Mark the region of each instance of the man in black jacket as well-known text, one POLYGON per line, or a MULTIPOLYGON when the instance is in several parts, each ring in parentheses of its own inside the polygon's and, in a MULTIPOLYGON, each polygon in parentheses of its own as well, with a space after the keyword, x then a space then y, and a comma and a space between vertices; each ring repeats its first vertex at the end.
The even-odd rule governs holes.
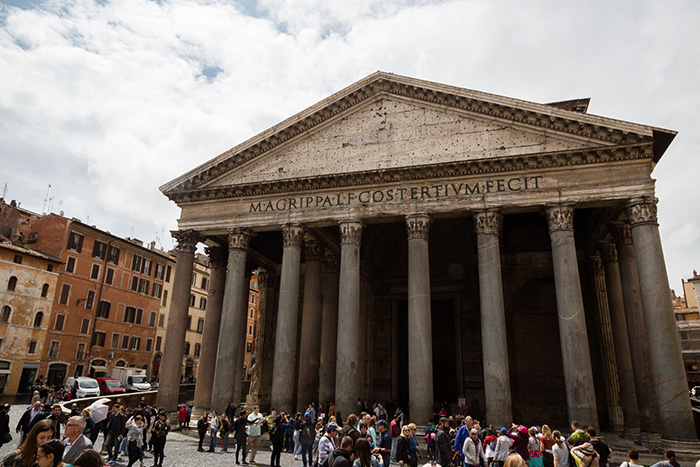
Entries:
POLYGON ((449 423, 446 417, 441 417, 440 420, 439 426, 436 433, 437 462, 440 466, 445 467, 449 466, 452 462, 452 448, 448 432, 449 428, 449 423))
POLYGON ((9 416, 10 404, 6 404, 0 408, 0 448, 5 444, 5 440, 6 436, 10 434, 9 423, 9 416))
POLYGON ((23 441, 24 437, 37 422, 47 417, 49 413, 43 411, 41 401, 37 401, 32 404, 32 407, 26 410, 18 422, 16 428, 16 432, 21 434, 20 444, 23 441))
POLYGON ((352 452, 353 454, 353 439, 346 435, 342 440, 339 448, 336 448, 328 457, 328 467, 351 467, 353 463, 352 452))
POLYGON ((122 412, 121 407, 116 404, 112 406, 112 411, 107 419, 105 445, 108 455, 107 463, 115 464, 119 453, 119 445, 126 432, 125 428, 126 418, 122 412))
POLYGON ((353 441, 353 442, 357 440, 361 435, 359 431, 355 428, 357 424, 357 415, 351 414, 347 417, 346 424, 342 429, 340 435, 342 437, 349 436, 353 441))

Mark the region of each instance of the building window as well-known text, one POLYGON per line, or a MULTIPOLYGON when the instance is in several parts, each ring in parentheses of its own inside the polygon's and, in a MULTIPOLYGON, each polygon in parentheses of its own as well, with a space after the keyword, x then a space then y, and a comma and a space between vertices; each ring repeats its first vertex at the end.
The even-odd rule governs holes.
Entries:
POLYGON ((140 337, 134 336, 131 339, 131 350, 132 350, 136 351, 140 349, 140 337))
POLYGON ((152 296, 160 299, 161 298, 162 290, 162 285, 154 282, 153 284, 152 291, 152 296))
POLYGON ((91 270, 90 278, 94 280, 97 280, 99 277, 100 267, 101 266, 97 264, 93 264, 91 270))
POLYGON ((161 349, 162 340, 162 336, 157 336, 156 339, 156 351, 160 351, 161 349))
POLYGON ((171 272, 171 267, 169 264, 166 268, 166 271, 165 282, 170 282, 171 272))
POLYGON ((185 342, 184 351, 184 355, 189 355, 190 348, 190 344, 189 342, 185 342))
POLYGON ((199 308, 203 310, 207 309, 206 308, 207 301, 205 298, 201 297, 200 299, 199 308))
POLYGON ((141 324, 142 324, 144 310, 139 308, 138 310, 137 308, 136 319, 136 324, 140 325, 141 324))
POLYGON ((203 331, 204 323, 204 319, 200 318, 199 317, 197 327, 197 331, 198 333, 202 333, 203 331))
POLYGON ((196 300, 194 295, 191 295, 190 298, 190 307, 194 307, 195 305, 195 300, 196 300))
POLYGON ((126 362, 122 359, 119 359, 115 365, 117 367, 126 367, 126 362))
POLYGON ((37 341, 35 340, 31 340, 29 343, 28 350, 28 354, 30 355, 34 355, 36 352, 37 345, 37 341))
POLYGON ((114 269, 110 268, 107 268, 106 276, 105 279, 105 283, 109 285, 112 285, 113 283, 114 273, 114 269))
POLYGON ((148 294, 149 286, 149 281, 144 279, 140 279, 139 284, 138 292, 144 294, 148 294))
POLYGON ((83 236, 72 231, 69 236, 67 249, 75 251, 79 253, 82 251, 83 240, 83 236))
POLYGON ((56 316, 54 328, 55 331, 63 331, 65 322, 65 315, 63 314, 57 314, 56 316))
POLYGON ((251 325, 249 325, 248 328, 249 328, 248 330, 248 334, 251 335, 253 334, 253 329, 251 325))
POLYGON ((123 349, 128 349, 129 337, 128 335, 124 335, 122 338, 122 342, 121 347, 123 349))
POLYGON ((146 343, 145 351, 149 354, 152 350, 153 341, 151 338, 147 338, 146 343))
POLYGON ((16 289, 17 281, 17 277, 13 276, 9 278, 7 288, 8 291, 13 291, 16 289))
POLYGON ((196 281, 197 277, 196 273, 193 273, 192 276, 191 284, 193 287, 196 286, 196 281))
POLYGON ((163 291, 163 296, 162 305, 163 307, 167 306, 168 296, 168 291, 166 290, 163 291))
POLYGON ((14 255, 14 259, 13 262, 17 264, 22 264, 22 259, 23 259, 21 255, 14 255))
POLYGON ((97 318, 103 318, 107 319, 109 318, 110 308, 111 306, 110 302, 105 301, 101 300, 98 305, 97 310, 97 315, 96 313, 97 318))
POLYGON ((148 259, 144 258, 143 261, 142 270, 141 268, 141 273, 147 276, 150 276, 152 265, 152 261, 148 259))
POLYGON ((9 323, 11 314, 11 308, 8 306, 3 306, 1 311, 0 314, 0 323, 9 323))
POLYGON ((92 310, 94 305, 95 294, 95 290, 89 290, 87 294, 85 306, 86 311, 87 310, 92 310))
POLYGON ((254 317, 254 309, 251 308, 250 310, 249 317, 251 319, 255 318, 254 317))
POLYGON ((43 316, 44 316, 43 312, 38 312, 35 316, 33 327, 38 328, 40 328, 42 324, 43 320, 43 316))
POLYGON ((207 289, 208 282, 206 277, 202 277, 201 282, 201 288, 205 290, 207 289))
POLYGON ((199 357, 201 352, 201 344, 197 343, 195 343, 194 352, 194 357, 199 357))
POLYGON ((251 351, 252 353, 252 347, 253 343, 251 342, 247 342, 246 345, 246 352, 250 353, 251 351))
POLYGON ((93 334, 92 341, 92 345, 98 347, 103 347, 105 343, 106 337, 106 333, 104 332, 99 331, 94 333, 93 334))
POLYGON ((155 271, 155 279, 160 280, 162 280, 164 276, 164 272, 165 268, 163 264, 157 263, 156 262, 155 271))
POLYGON ((126 309, 124 316, 124 322, 134 323, 136 318, 136 309, 135 307, 127 306, 126 309))
POLYGON ((139 279, 137 276, 133 276, 132 278, 131 289, 133 291, 138 291, 139 279))
POLYGON ((165 324, 165 314, 159 314, 159 318, 158 327, 163 328, 165 324))
POLYGON ((71 288, 69 284, 63 284, 62 286, 61 293, 59 299, 59 304, 63 305, 67 305, 68 303, 70 292, 70 288, 71 288))
POLYGON ((117 265, 119 260, 120 253, 120 249, 114 246, 110 246, 109 249, 108 258, 108 262, 117 265))
POLYGON ((41 297, 43 298, 47 297, 49 289, 49 284, 45 283, 42 287, 41 297))
POLYGON ((138 255, 134 255, 133 257, 132 264, 132 270, 137 272, 141 270, 142 257, 138 255))
POLYGON ((85 344, 80 342, 77 346, 76 354, 75 359, 78 361, 83 360, 85 352, 85 344))
POLYGON ((156 326, 157 314, 154 310, 150 314, 149 321, 149 325, 150 327, 154 327, 156 326))
POLYGON ((65 269, 66 272, 71 274, 75 272, 76 258, 74 257, 70 257, 70 255, 67 259, 65 269))
POLYGON ((90 326, 90 319, 86 318, 83 318, 81 322, 80 334, 88 334, 90 326))
POLYGON ((111 345, 110 347, 114 349, 115 349, 119 348, 120 338, 120 334, 118 333, 112 333, 111 345))
POLYGON ((47 270, 48 272, 52 272, 53 270, 54 265, 52 264, 48 264, 47 266, 47 270))
POLYGON ((49 358, 56 358, 58 357, 59 347, 59 342, 57 341, 51 341, 49 351, 49 358))
POLYGON ((193 329, 192 326, 192 315, 188 315, 187 325, 187 329, 189 330, 193 329))
POLYGON ((95 240, 94 243, 93 247, 92 256, 94 258, 98 258, 102 260, 106 259, 105 258, 106 253, 107 249, 107 245, 99 240, 95 240))

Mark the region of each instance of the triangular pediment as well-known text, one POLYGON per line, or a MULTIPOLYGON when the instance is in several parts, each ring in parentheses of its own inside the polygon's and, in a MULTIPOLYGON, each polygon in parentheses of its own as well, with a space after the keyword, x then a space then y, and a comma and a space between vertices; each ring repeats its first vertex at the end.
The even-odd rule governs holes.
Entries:
POLYGON ((525 156, 544 156, 601 149, 611 151, 636 145, 653 145, 652 157, 656 162, 676 133, 642 125, 590 115, 558 105, 539 104, 385 73, 377 72, 322 101, 161 187, 161 191, 175 201, 238 195, 260 185, 280 184, 273 191, 283 190, 293 181, 298 186, 312 180, 344 177, 375 172, 382 175, 401 169, 417 170, 449 164, 493 164, 488 170, 496 170, 517 160, 522 164, 525 156))

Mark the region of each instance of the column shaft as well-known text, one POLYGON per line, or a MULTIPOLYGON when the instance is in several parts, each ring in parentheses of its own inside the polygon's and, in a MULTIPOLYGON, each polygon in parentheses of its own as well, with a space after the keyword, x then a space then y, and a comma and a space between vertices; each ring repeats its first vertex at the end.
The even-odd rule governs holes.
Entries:
POLYGON ((640 428, 647 433, 660 433, 660 427, 658 415, 658 406, 651 371, 647 328, 643 313, 637 266, 631 232, 627 222, 613 223, 610 229, 617 246, 620 273, 632 364, 640 418, 640 428))
POLYGON ((255 361, 251 378, 250 392, 246 399, 247 411, 252 411, 255 405, 259 405, 263 412, 267 413, 271 412, 270 399, 270 391, 272 384, 275 332, 277 309, 275 301, 275 288, 276 276, 262 270, 258 270, 258 311, 257 332, 255 340, 253 357, 255 361))
POLYGON ((477 238, 482 346, 485 395, 486 419, 497 426, 506 426, 512 422, 512 405, 509 370, 506 325, 502 281, 499 235, 502 224, 502 215, 496 211, 475 212, 474 219, 477 238))
POLYGON ((320 338, 321 342, 319 380, 319 402, 325 404, 335 399, 336 361, 337 350, 339 277, 338 270, 338 256, 327 254, 324 258, 322 284, 322 330, 320 338))
POLYGON ((311 240, 306 243, 306 254, 303 307, 299 365, 298 389, 297 394, 297 410, 302 411, 305 405, 314 402, 318 405, 320 350, 321 343, 322 297, 321 280, 323 248, 319 241, 311 240))
POLYGON ((278 412, 282 411, 290 413, 294 410, 294 394, 297 357, 297 341, 298 321, 301 247, 304 230, 300 225, 290 225, 283 226, 282 232, 284 245, 278 309, 273 377, 271 395, 271 404, 278 412))
POLYGON ((547 208, 547 212, 552 249, 559 326, 568 411, 570 419, 574 419, 590 426, 598 426, 598 421, 587 333, 580 282, 573 228, 573 220, 574 210, 572 206, 558 205, 547 208))
POLYGON ((408 251, 408 327, 409 399, 410 416, 415 423, 423 425, 431 421, 433 408, 433 382, 432 335, 430 280, 428 235, 431 222, 429 216, 423 214, 407 215, 408 251))
POLYGON ((651 366, 659 410, 661 433, 664 438, 676 440, 697 440, 694 419, 690 403, 680 341, 674 314, 667 274, 658 228, 656 210, 656 201, 650 197, 630 201, 627 207, 627 213, 630 223, 637 264, 645 322, 653 324, 654 332, 648 333, 651 366))
POLYGON ((601 255, 605 271, 605 277, 610 316, 619 381, 621 403, 624 416, 625 432, 631 435, 639 434, 640 427, 638 407, 634 381, 634 376, 630 351, 624 305, 617 254, 614 243, 603 243, 600 248, 601 255))
POLYGON ((210 260, 210 274, 209 285, 202 338, 202 346, 200 355, 194 401, 195 408, 202 410, 211 410, 211 404, 216 362, 216 356, 218 344, 224 293, 226 273, 227 251, 223 248, 212 248, 207 250, 210 260))
POLYGON ((340 411, 343 416, 356 412, 356 404, 360 389, 359 359, 360 335, 360 244, 363 225, 359 220, 349 220, 340 222, 341 238, 341 246, 338 315, 336 374, 335 392, 336 396, 336 411, 340 411))
POLYGON ((243 311, 241 318, 242 322, 240 325, 237 354, 237 361, 236 372, 234 382, 234 400, 237 406, 246 399, 243 396, 243 381, 246 376, 243 371, 243 367, 245 363, 245 355, 246 339, 248 331, 248 307, 250 295, 250 276, 246 273, 243 278, 241 288, 243 292, 239 297, 241 304, 239 305, 243 311))
POLYGON ((177 240, 177 262, 175 270, 172 296, 170 305, 164 350, 159 375, 160 380, 157 401, 158 406, 168 411, 176 410, 179 400, 179 390, 185 339, 188 321, 188 312, 190 297, 190 286, 194 261, 194 253, 200 236, 195 232, 190 230, 186 231, 172 232, 173 237, 177 240))

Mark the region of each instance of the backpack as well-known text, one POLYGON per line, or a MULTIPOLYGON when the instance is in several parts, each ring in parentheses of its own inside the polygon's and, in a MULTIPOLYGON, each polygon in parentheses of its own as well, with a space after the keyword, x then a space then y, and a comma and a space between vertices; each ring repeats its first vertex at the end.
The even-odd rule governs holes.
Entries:
POLYGON ((491 449, 494 453, 496 449, 497 439, 493 439, 489 444, 490 449, 491 449))

